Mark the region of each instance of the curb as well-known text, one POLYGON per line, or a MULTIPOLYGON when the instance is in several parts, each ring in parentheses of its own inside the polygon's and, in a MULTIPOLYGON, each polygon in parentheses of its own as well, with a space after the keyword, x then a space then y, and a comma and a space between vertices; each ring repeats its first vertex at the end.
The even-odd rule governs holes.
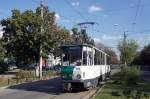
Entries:
POLYGON ((102 90, 105 85, 106 84, 103 85, 99 88, 98 88, 94 94, 89 97, 89 99, 93 99, 99 92, 100 94, 101 89, 102 90))

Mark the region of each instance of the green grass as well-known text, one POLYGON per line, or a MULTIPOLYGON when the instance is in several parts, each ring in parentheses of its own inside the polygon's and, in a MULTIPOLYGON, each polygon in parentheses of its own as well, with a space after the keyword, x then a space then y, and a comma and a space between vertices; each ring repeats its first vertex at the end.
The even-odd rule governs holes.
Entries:
MULTIPOLYGON (((149 95, 150 96, 150 87, 150 83, 146 82, 145 82, 141 80, 142 81, 138 83, 140 84, 128 85, 124 83, 120 83, 119 79, 116 75, 114 76, 113 76, 111 80, 110 80, 106 83, 105 88, 104 86, 100 93, 99 93, 93 98, 96 99, 136 99, 136 98, 128 97, 123 94, 123 91, 127 90, 131 90, 131 92, 140 91, 141 91, 149 95)), ((149 96, 149 98, 137 98, 139 99, 150 99, 150 98, 149 96)))

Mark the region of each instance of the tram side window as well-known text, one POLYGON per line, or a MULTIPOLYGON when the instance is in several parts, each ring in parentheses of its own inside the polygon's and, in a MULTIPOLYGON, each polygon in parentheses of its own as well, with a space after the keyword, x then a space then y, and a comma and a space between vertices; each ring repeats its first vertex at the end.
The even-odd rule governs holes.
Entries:
POLYGON ((99 58, 99 52, 97 50, 97 64, 98 66, 100 61, 99 58))
POLYGON ((90 51, 88 53, 88 65, 93 65, 93 53, 94 52, 90 51))
POLYGON ((101 63, 99 64, 104 65, 104 55, 105 54, 101 53, 101 63))
POLYGON ((97 50, 95 50, 94 61, 94 65, 100 65, 98 63, 99 59, 99 55, 97 50))
POLYGON ((94 62, 95 65, 101 65, 101 52, 100 52, 96 50, 95 53, 96 51, 95 55, 94 62))
POLYGON ((97 54, 95 50, 94 61, 94 65, 98 65, 97 62, 97 57, 98 59, 97 54))
POLYGON ((105 55, 103 53, 103 66, 105 63, 105 55))
POLYGON ((87 65, 87 52, 85 50, 83 53, 83 65, 87 65))
POLYGON ((95 51, 94 64, 95 65, 104 65, 105 63, 105 54, 101 53, 103 52, 95 51))
POLYGON ((110 65, 110 57, 107 56, 107 63, 106 64, 110 65))
POLYGON ((102 56, 101 58, 102 54, 100 51, 99 58, 99 65, 103 64, 102 63, 102 56))

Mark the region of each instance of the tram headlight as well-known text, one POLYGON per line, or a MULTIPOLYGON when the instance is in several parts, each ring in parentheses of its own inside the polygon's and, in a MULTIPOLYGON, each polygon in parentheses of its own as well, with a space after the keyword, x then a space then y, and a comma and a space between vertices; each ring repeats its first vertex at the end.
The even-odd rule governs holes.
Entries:
POLYGON ((79 74, 77 74, 76 77, 77 79, 81 79, 81 75, 79 74))

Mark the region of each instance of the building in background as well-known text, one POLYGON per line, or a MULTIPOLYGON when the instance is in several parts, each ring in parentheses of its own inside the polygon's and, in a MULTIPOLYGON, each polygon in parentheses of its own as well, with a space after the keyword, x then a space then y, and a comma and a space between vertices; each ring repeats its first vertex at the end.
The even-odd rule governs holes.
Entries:
POLYGON ((2 38, 3 34, 4 30, 3 32, 1 26, 0 29, 0 38, 2 38))

